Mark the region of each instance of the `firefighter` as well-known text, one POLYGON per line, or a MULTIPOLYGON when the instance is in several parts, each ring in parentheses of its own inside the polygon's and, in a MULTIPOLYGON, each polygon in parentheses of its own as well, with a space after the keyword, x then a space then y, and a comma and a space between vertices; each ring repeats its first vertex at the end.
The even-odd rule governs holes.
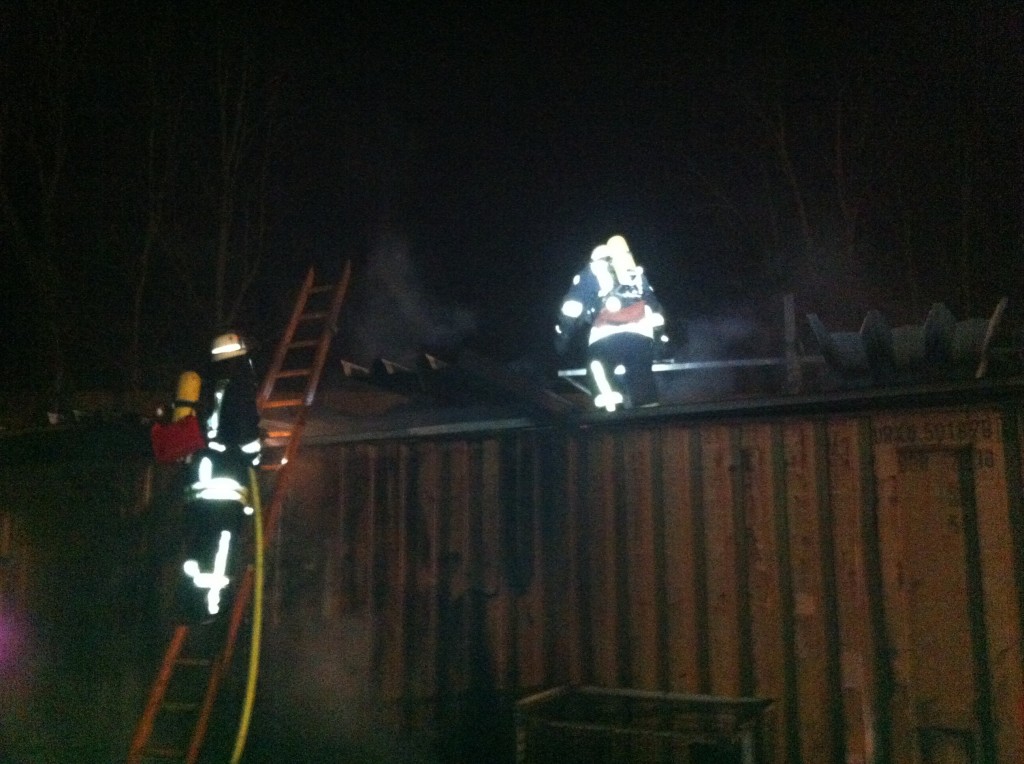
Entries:
POLYGON ((211 347, 211 391, 213 399, 207 423, 208 447, 226 453, 236 451, 244 456, 237 457, 238 461, 249 462, 254 466, 258 464, 261 447, 259 425, 259 414, 256 400, 257 394, 257 382, 254 367, 244 340, 238 332, 230 331, 216 336, 211 347))
POLYGON ((211 346, 210 372, 205 384, 208 413, 206 419, 206 447, 191 455, 188 465, 187 497, 185 511, 185 560, 179 585, 179 602, 183 621, 211 620, 221 611, 238 562, 237 544, 245 516, 253 513, 250 492, 250 469, 258 464, 261 448, 255 371, 244 340, 237 331, 218 334, 211 346))
POLYGON ((637 265, 626 241, 621 235, 616 235, 594 249, 588 267, 575 276, 571 287, 563 299, 556 329, 556 345, 563 352, 574 333, 589 326, 587 357, 588 372, 595 390, 594 405, 611 412, 620 406, 626 408, 657 405, 658 396, 652 368, 656 343, 667 343, 664 317, 661 306, 641 267, 637 265))

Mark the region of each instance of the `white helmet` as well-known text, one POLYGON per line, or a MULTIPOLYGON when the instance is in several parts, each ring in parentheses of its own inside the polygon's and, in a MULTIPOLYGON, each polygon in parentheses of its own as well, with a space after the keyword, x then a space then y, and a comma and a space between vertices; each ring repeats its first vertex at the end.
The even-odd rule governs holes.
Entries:
POLYGON ((611 252, 607 246, 602 244, 596 247, 592 252, 590 261, 595 262, 599 260, 606 260, 611 258, 611 252))
POLYGON ((609 257, 614 253, 621 254, 630 252, 629 247, 624 237, 620 235, 614 235, 609 238, 605 246, 609 249, 609 257))
POLYGON ((234 331, 230 331, 219 335, 214 339, 211 348, 211 355, 214 361, 224 360, 245 355, 248 351, 246 346, 240 334, 234 331))

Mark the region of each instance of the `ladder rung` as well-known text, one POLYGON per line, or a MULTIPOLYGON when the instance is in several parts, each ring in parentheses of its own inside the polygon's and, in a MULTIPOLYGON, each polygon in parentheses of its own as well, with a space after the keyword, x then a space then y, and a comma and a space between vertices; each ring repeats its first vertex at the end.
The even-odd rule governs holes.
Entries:
POLYGON ((324 285, 314 286, 309 290, 309 294, 315 294, 328 292, 334 289, 334 285, 327 284, 329 285, 324 285))
POLYGON ((329 315, 327 311, 315 311, 307 313, 300 316, 299 321, 306 321, 321 320, 325 318, 329 315))
POLYGON ((297 369, 293 369, 282 371, 276 374, 274 379, 291 378, 303 376, 308 376, 312 373, 312 368, 301 368, 297 369))
POLYGON ((259 467, 261 471, 266 472, 275 472, 280 470, 283 465, 278 462, 270 463, 263 464, 261 463, 259 467))
POLYGON ((273 430, 265 432, 265 439, 278 439, 290 437, 293 431, 294 430, 288 429, 286 430, 273 430))
POLYGON ((186 751, 182 750, 163 748, 148 748, 144 754, 144 758, 153 758, 169 760, 184 760, 186 751))
POLYGON ((177 665, 205 667, 212 665, 212 660, 208 658, 194 657, 183 657, 176 660, 177 665))
POLYGON ((268 400, 263 402, 262 407, 266 409, 294 407, 303 405, 303 398, 291 398, 289 399, 282 399, 268 400))
POLYGON ((182 713, 191 712, 197 710, 200 706, 199 702, 176 701, 165 701, 163 705, 163 709, 168 712, 175 713, 182 713))
POLYGON ((317 347, 320 343, 320 339, 311 339, 307 340, 301 340, 293 342, 288 345, 289 349, 293 349, 311 347, 317 347))

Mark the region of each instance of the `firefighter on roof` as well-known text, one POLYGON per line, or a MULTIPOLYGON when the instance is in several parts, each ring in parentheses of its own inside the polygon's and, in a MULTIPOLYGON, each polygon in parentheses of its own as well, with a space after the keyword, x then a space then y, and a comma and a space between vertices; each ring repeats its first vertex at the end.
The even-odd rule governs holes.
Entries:
POLYGON ((594 402, 597 407, 612 411, 619 407, 649 406, 658 404, 657 391, 651 366, 655 356, 655 342, 668 342, 664 331, 665 321, 660 304, 641 267, 636 264, 624 237, 617 235, 593 250, 590 265, 574 277, 573 284, 563 299, 556 329, 559 348, 564 349, 573 335, 585 326, 589 326, 587 367, 595 390, 594 402))

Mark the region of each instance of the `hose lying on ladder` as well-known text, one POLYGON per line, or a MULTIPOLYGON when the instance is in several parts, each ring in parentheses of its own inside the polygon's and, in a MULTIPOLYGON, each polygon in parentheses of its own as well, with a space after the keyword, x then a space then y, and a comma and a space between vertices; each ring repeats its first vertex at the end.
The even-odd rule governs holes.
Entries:
POLYGON ((245 747, 254 704, 258 674, 262 623, 264 563, 262 513, 258 482, 255 470, 250 468, 250 488, 253 500, 255 561, 253 592, 253 620, 248 673, 244 702, 234 749, 231 759, 231 764, 239 764, 245 747))

